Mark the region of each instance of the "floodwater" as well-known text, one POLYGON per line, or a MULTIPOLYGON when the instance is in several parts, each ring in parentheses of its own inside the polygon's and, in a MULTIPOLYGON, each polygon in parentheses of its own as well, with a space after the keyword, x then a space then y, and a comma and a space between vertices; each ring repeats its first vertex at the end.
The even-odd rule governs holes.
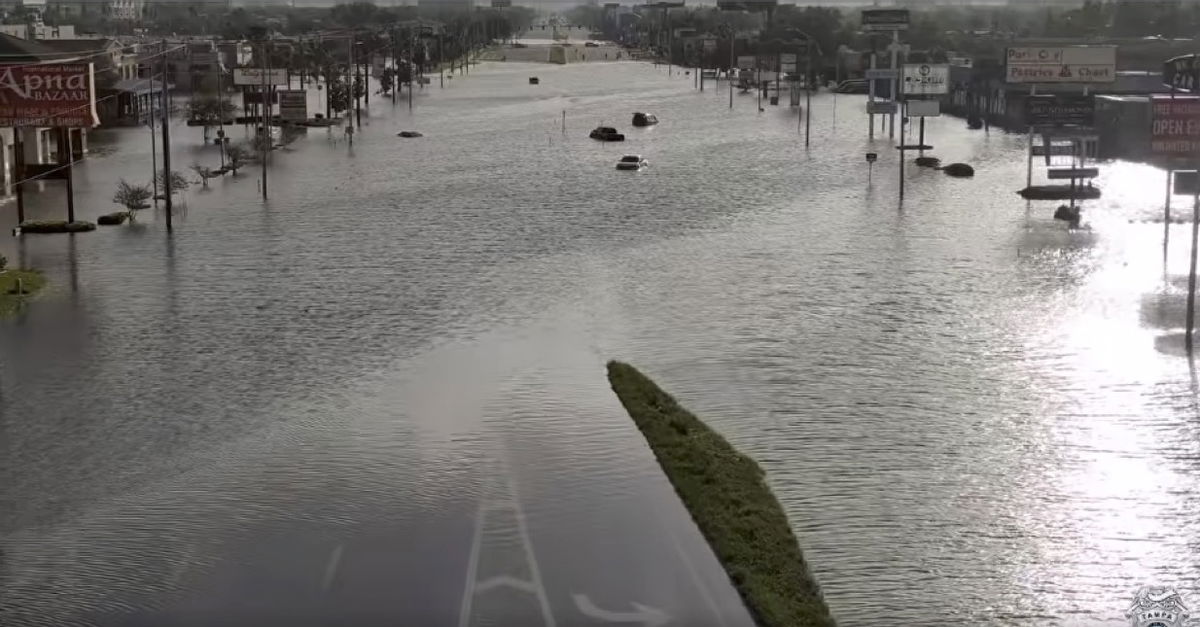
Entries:
MULTIPOLYGON (((904 203, 898 203, 895 140, 868 140, 862 96, 815 96, 809 150, 793 111, 720 90, 696 91, 693 76, 641 63, 567 65, 487 64, 416 94, 413 108, 376 99, 352 147, 339 132, 315 131, 272 158, 268 203, 259 198, 257 168, 188 192, 169 238, 160 212, 145 211, 136 227, 107 227, 86 235, 4 238, 0 250, 12 260, 45 269, 52 286, 19 317, 0 323, 0 616, 4 624, 218 624, 222 607, 250 624, 290 607, 296 624, 359 608, 359 619, 406 617, 414 624, 481 624, 519 616, 522 624, 603 624, 650 605, 678 624, 745 624, 745 616, 604 379, 604 360, 624 359, 643 369, 763 465, 842 624, 1118 625, 1138 585, 1164 583, 1200 600, 1200 430, 1196 378, 1180 350, 1188 225, 1174 226, 1166 268, 1161 254, 1163 174, 1133 163, 1102 166, 1105 198, 1085 206, 1086 231, 1070 232, 1051 219, 1053 204, 1024 202, 1024 138, 966 129, 961 119, 931 119, 927 138, 937 156, 977 167, 971 181, 909 166, 904 203), (623 145, 592 142, 586 132, 599 124, 619 126, 630 138, 623 145), (623 153, 642 153, 652 165, 639 173, 614 171, 623 153), (506 577, 524 582, 500 600, 481 591, 506 577), (659 126, 634 130, 628 120, 636 110, 657 113, 659 126), (879 152, 869 185, 864 153, 879 152)), ((79 168, 80 215, 105 213, 115 177, 148 178, 149 132, 131 128, 93 139, 100 156, 79 168)), ((176 162, 218 157, 178 126, 176 162)), ((35 197, 35 215, 61 214, 50 188, 35 197)))

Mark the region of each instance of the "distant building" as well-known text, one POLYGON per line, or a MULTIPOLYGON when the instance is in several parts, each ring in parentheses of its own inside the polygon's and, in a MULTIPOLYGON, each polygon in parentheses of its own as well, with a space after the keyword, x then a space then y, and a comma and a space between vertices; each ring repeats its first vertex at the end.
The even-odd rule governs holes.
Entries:
POLYGON ((474 0, 418 0, 417 4, 419 13, 424 15, 448 12, 470 11, 474 9, 475 5, 474 0))
POLYGON ((141 0, 46 0, 45 9, 45 14, 60 19, 68 19, 82 17, 94 17, 130 21, 137 19, 141 13, 141 0))
POLYGON ((181 7, 196 15, 222 13, 232 10, 233 6, 232 0, 142 0, 141 16, 152 19, 161 9, 177 9, 181 7))

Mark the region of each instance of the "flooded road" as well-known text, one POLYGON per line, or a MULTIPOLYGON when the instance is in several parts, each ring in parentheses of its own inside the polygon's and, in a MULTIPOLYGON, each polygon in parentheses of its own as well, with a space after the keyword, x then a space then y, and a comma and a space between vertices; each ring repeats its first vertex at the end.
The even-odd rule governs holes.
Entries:
MULTIPOLYGON (((1028 205, 1013 192, 1024 184, 1024 138, 967 131, 961 119, 930 120, 928 140, 938 157, 976 166, 975 180, 958 180, 910 166, 904 205, 896 203, 896 152, 885 138, 869 143, 861 96, 816 96, 809 152, 787 107, 757 108, 754 96, 693 88, 693 77, 638 63, 567 65, 488 64, 416 94, 414 108, 375 99, 352 148, 338 132, 315 131, 272 158, 269 203, 260 201, 255 167, 189 192, 170 239, 152 209, 137 224, 83 235, 0 238, 0 254, 46 271, 51 287, 21 315, 0 325, 0 622, 7 624, 214 624, 216 607, 251 625, 288 608, 292 624, 328 624, 330 616, 464 626, 517 616, 526 624, 603 624, 642 605, 681 625, 748 624, 743 610, 604 378, 604 360, 617 357, 640 367, 764 466, 839 619, 845 625, 930 624, 950 620, 982 625, 1118 625, 1135 587, 1157 581, 1189 593, 1200 574, 1200 439, 1195 378, 1178 352, 1187 226, 1176 226, 1167 273, 1161 255, 1161 173, 1128 163, 1102 167, 1106 198, 1084 210, 1092 231, 1069 233, 1050 219, 1053 204, 1028 205), (618 126, 630 137, 623 145, 592 142, 586 132, 599 124, 618 126), (620 155, 637 152, 652 164, 637 174, 613 170, 620 155), (633 111, 657 113, 658 127, 629 128, 633 111), (870 150, 881 154, 869 187, 862 158, 870 150)), ((117 178, 149 179, 149 131, 130 129, 100 133, 76 183, 81 217, 105 213, 117 178)), ((180 126, 174 162, 217 164, 217 154, 180 126)), ((34 217, 62 214, 51 189, 35 196, 34 217)), ((2 209, 5 233, 15 220, 11 206, 2 209)))

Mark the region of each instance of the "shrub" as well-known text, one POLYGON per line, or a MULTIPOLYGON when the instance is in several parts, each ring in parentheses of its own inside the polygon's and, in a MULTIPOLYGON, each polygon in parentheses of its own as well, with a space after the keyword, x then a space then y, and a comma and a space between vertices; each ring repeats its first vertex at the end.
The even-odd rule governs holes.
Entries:
POLYGON ((21 233, 71 233, 93 231, 97 226, 93 223, 84 221, 76 221, 72 222, 62 221, 27 221, 20 224, 21 233))
POLYGON ((98 225, 120 225, 130 218, 130 212, 115 212, 100 216, 97 220, 98 225))

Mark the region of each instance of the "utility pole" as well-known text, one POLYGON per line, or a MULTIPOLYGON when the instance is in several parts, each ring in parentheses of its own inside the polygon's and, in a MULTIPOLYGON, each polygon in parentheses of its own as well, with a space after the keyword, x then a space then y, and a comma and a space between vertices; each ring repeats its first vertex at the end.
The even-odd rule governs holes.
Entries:
POLYGON ((225 164, 224 99, 222 76, 220 69, 221 58, 219 48, 217 48, 216 61, 213 66, 216 77, 219 123, 217 138, 219 149, 221 167, 224 168, 225 164))
POLYGON ((261 184, 263 201, 266 201, 268 196, 267 187, 267 177, 268 157, 272 142, 271 131, 268 125, 269 121, 268 86, 268 80, 269 64, 267 60, 267 44, 265 39, 261 45, 262 56, 261 69, 262 76, 261 85, 261 113, 260 120, 262 132, 260 139, 262 146, 262 161, 261 184))
MULTIPOLYGON (((14 128, 14 160, 16 181, 15 186, 15 190, 17 203, 17 212, 18 226, 25 221, 24 200, 24 191, 25 163, 24 148, 22 136, 23 132, 23 128, 14 128)), ((153 126, 152 129, 151 127, 153 137, 153 126)))
POLYGON ((444 89, 443 46, 443 34, 440 24, 438 27, 438 56, 439 78, 439 87, 444 89))
POLYGON ((73 187, 73 157, 71 129, 64 127, 58 127, 58 136, 59 165, 65 168, 66 192, 68 222, 75 222, 75 217, 73 187))
MULTIPOLYGON (((154 208, 158 210, 158 198, 159 194, 157 182, 158 176, 156 138, 157 130, 155 126, 156 119, 154 113, 153 88, 154 90, 154 75, 153 66, 151 66, 150 77, 150 84, 151 94, 149 127, 151 139, 152 173, 152 185, 153 195, 152 197, 154 208)), ((162 99, 162 95, 160 92, 159 100, 161 104, 162 99)), ((165 75, 164 77, 164 90, 165 88, 165 75)), ((20 202, 20 195, 18 199, 20 202)))
POLYGON ((891 91, 890 98, 894 105, 892 112, 889 115, 889 139, 895 138, 895 120, 899 106, 899 73, 898 54, 900 49, 899 38, 899 30, 893 30, 893 41, 891 47, 891 66, 893 73, 891 81, 891 91))
POLYGON ((1188 281, 1188 294, 1186 314, 1186 326, 1185 339, 1186 351, 1190 358, 1193 353, 1193 332, 1195 317, 1196 278, 1197 266, 1197 248, 1200 243, 1200 184, 1193 191, 1192 243, 1188 281))
POLYGON ((391 34, 392 52, 392 74, 390 82, 391 86, 391 101, 394 106, 396 103, 396 92, 400 83, 398 79, 399 61, 400 61, 397 40, 397 29, 393 26, 391 34))
POLYGON ((733 73, 735 62, 735 54, 734 50, 736 41, 731 31, 730 38, 730 49, 729 64, 727 72, 727 78, 729 85, 729 108, 733 110, 733 73))
MULTIPOLYGON (((352 95, 354 99, 355 115, 357 121, 357 125, 361 128, 362 125, 361 118, 362 109, 359 91, 359 87, 362 83, 361 59, 354 66, 354 83, 352 86, 352 95)), ((358 48, 359 43, 356 35, 353 48, 358 48)), ((365 85, 363 89, 365 92, 365 85)), ((358 59, 357 55, 355 58, 358 59)))
POLYGON ((162 108, 162 141, 164 173, 163 178, 165 190, 165 197, 166 225, 168 234, 173 231, 172 217, 173 209, 173 195, 170 156, 169 113, 170 104, 167 86, 166 64, 167 50, 165 38, 162 42, 162 55, 161 66, 163 71, 162 108))
POLYGON ((410 26, 409 32, 410 36, 408 60, 409 66, 409 109, 412 110, 413 106, 413 93, 417 76, 417 69, 415 61, 415 35, 413 30, 410 26))
POLYGON ((806 45, 806 70, 805 83, 806 95, 804 115, 805 121, 805 147, 808 148, 810 144, 811 110, 811 95, 813 78, 812 71, 812 46, 813 42, 809 40, 806 45))
MULTIPOLYGON (((348 59, 345 78, 346 86, 346 105, 348 110, 353 94, 353 89, 352 85, 353 81, 354 53, 354 37, 353 33, 347 41, 347 49, 348 59)), ((354 124, 354 116, 349 114, 347 123, 351 133, 353 132, 354 124)))

